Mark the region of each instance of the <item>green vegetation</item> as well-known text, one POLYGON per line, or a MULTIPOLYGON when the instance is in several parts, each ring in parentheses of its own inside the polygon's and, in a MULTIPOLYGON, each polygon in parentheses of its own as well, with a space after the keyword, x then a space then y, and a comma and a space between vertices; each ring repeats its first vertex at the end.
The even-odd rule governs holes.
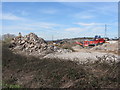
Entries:
POLYGON ((15 85, 3 84, 2 82, 1 86, 4 88, 21 88, 20 85, 15 85))
POLYGON ((118 84, 119 79, 119 75, 118 71, 120 71, 119 67, 120 65, 120 63, 115 63, 113 62, 112 64, 105 62, 97 61, 93 63, 79 64, 78 63, 78 62, 69 61, 57 59, 43 59, 32 57, 26 57, 21 55, 15 54, 11 51, 8 48, 8 44, 3 44, 3 52, 2 50, 3 56, 3 62, 2 60, 3 66, 2 65, 3 75, 3 80, 5 84, 5 88, 16 88, 16 84, 19 89, 20 87, 27 88, 95 88, 93 87, 102 88, 115 88, 119 86, 119 82, 118 84))

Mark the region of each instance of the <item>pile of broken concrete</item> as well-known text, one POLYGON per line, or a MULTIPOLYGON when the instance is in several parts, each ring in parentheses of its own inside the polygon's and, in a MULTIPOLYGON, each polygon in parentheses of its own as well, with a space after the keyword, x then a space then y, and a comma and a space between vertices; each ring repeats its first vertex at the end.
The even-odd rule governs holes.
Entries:
POLYGON ((105 43, 102 45, 91 48, 91 50, 98 50, 107 51, 111 51, 117 53, 118 51, 118 41, 110 41, 107 43, 105 43))
POLYGON ((62 49, 52 45, 48 45, 46 41, 42 38, 39 37, 35 34, 33 33, 31 33, 25 36, 20 35, 14 38, 13 39, 11 42, 10 46, 9 47, 11 50, 17 52, 15 53, 20 52, 25 52, 26 54, 33 55, 39 55, 43 54, 43 55, 56 52, 62 53, 73 52, 70 50, 66 49, 62 49))

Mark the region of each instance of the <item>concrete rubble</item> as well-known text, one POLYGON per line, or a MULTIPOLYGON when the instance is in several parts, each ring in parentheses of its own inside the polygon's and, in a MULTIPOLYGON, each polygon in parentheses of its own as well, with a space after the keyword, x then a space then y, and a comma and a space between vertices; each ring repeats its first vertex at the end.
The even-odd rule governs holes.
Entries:
POLYGON ((56 52, 59 53, 64 53, 73 52, 71 50, 59 48, 55 46, 51 45, 48 45, 46 41, 42 38, 38 37, 36 34, 32 33, 29 34, 25 36, 20 35, 14 38, 13 39, 11 42, 10 46, 9 47, 11 50, 17 52, 15 53, 20 52, 21 52, 21 51, 26 53, 30 55, 38 55, 38 56, 42 54, 43 55, 56 52))
POLYGON ((61 54, 53 54, 51 53, 43 57, 46 58, 58 58, 66 60, 76 61, 80 63, 85 63, 89 61, 89 62, 93 62, 98 60, 102 62, 104 61, 109 62, 115 62, 113 61, 118 62, 118 56, 114 54, 106 53, 104 51, 104 53, 92 51, 91 52, 85 51, 81 51, 83 52, 76 52, 61 54))
POLYGON ((118 50, 118 41, 117 41, 113 43, 106 43, 102 45, 94 46, 96 47, 91 48, 91 50, 96 50, 109 51, 116 52, 117 54, 118 50))
POLYGON ((117 61, 118 56, 114 54, 110 54, 106 52, 102 53, 97 51, 98 50, 115 51, 119 51, 117 50, 118 48, 118 42, 109 44, 110 43, 106 43, 102 45, 93 47, 93 48, 87 50, 87 49, 81 49, 82 48, 78 46, 73 47, 76 49, 80 48, 81 50, 78 52, 72 52, 72 50, 60 48, 56 46, 49 44, 42 38, 38 37, 36 34, 32 33, 29 34, 25 36, 20 35, 12 39, 11 43, 9 47, 15 54, 18 53, 18 54, 27 55, 36 56, 42 58, 59 58, 61 59, 75 61, 84 62, 88 60, 93 61, 95 61, 99 59, 103 61, 105 60, 108 61, 117 61))

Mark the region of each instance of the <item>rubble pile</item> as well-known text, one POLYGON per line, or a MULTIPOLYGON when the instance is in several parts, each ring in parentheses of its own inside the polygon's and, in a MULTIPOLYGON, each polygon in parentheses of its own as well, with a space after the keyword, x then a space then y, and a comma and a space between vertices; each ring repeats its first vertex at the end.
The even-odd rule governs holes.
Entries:
POLYGON ((116 43, 106 43, 102 45, 93 47, 93 48, 90 49, 92 50, 97 50, 108 51, 112 51, 117 53, 118 51, 118 42, 114 42, 116 43))
POLYGON ((71 50, 63 49, 50 45, 47 44, 45 40, 39 37, 35 34, 33 33, 31 33, 25 36, 20 35, 14 38, 13 39, 11 42, 10 46, 9 47, 10 49, 17 52, 22 52, 20 51, 25 52, 28 54, 34 55, 47 54, 53 52, 57 52, 61 53, 72 52, 71 50))
POLYGON ((96 56, 97 60, 100 62, 106 62, 111 64, 117 62, 118 62, 118 56, 110 54, 106 54, 101 57, 96 56))

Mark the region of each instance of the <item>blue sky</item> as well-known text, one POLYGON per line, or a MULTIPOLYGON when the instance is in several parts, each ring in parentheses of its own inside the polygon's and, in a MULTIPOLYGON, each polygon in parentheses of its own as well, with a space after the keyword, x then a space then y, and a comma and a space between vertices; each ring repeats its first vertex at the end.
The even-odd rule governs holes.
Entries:
POLYGON ((23 35, 29 34, 27 33, 33 32, 37 34, 38 36, 48 40, 52 39, 52 35, 54 38, 55 39, 70 38, 81 37, 85 37, 85 36, 89 37, 93 36, 98 35, 104 36, 104 27, 106 23, 107 25, 107 36, 111 38, 113 37, 117 37, 118 35, 118 3, 116 2, 35 2, 37 3, 33 2, 3 2, 2 5, 2 19, 1 17, 3 24, 3 29, 2 33, 4 34, 9 33, 17 35, 20 31, 23 35))

